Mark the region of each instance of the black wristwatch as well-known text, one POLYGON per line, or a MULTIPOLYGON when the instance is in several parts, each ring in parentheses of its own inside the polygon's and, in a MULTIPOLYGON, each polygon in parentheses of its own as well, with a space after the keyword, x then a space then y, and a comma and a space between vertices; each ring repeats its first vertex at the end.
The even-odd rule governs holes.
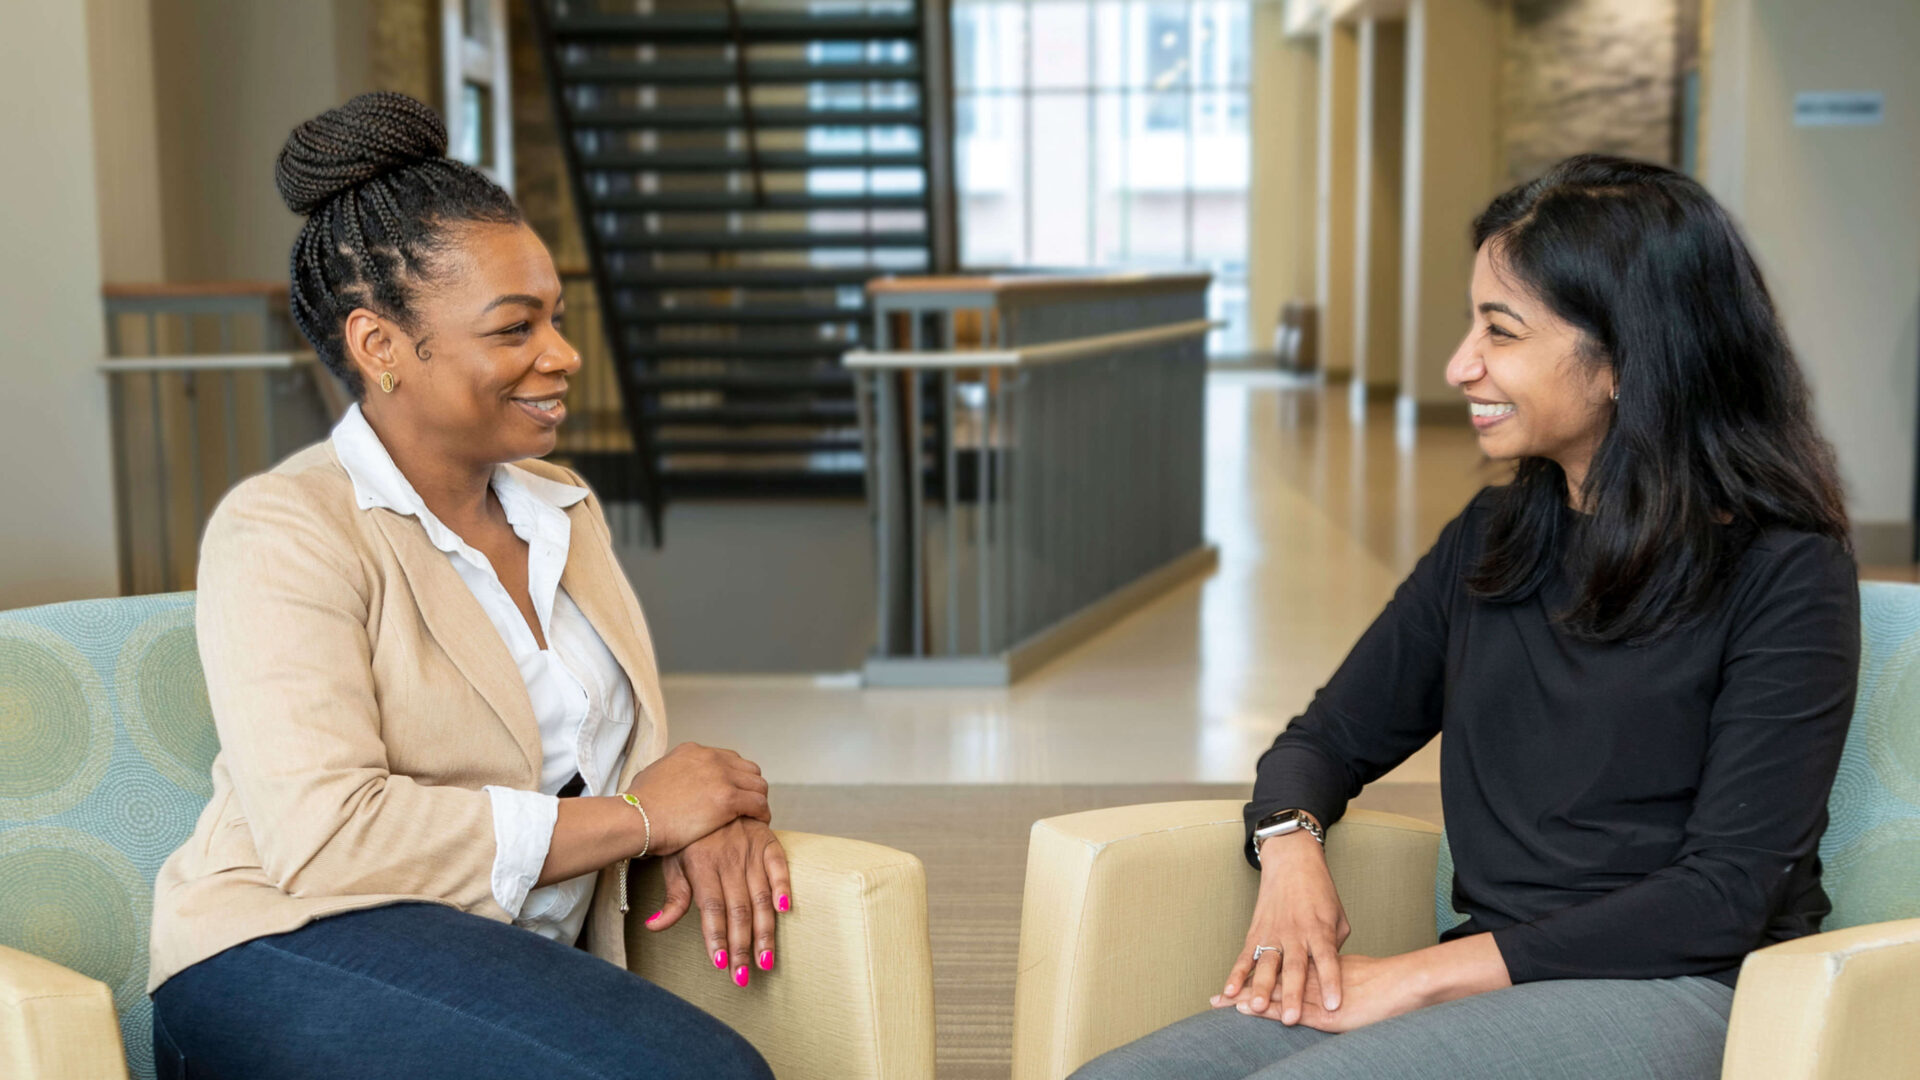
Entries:
POLYGON ((1258 862, 1263 842, 1273 837, 1297 831, 1305 831, 1324 847, 1325 841, 1324 831, 1305 810, 1294 808, 1276 811, 1263 817, 1255 824, 1252 835, 1252 845, 1258 862))

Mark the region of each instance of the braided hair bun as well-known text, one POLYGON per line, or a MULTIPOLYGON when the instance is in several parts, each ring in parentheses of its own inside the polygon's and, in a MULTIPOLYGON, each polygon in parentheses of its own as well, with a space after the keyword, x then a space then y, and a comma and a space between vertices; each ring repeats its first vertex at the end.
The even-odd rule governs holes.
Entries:
POLYGON ((367 308, 413 331, 413 299, 420 285, 446 270, 443 255, 461 223, 519 223, 524 220, 510 195, 477 169, 446 157, 449 134, 433 108, 398 92, 374 92, 357 97, 294 128, 275 162, 275 183, 288 208, 307 218, 291 250, 289 315, 320 357, 360 397, 365 389, 343 339, 345 319, 356 309, 367 308))
POLYGON ((282 199, 293 212, 306 216, 339 195, 369 181, 420 162, 446 157, 448 133, 439 115, 430 107, 404 94, 384 91, 363 94, 294 128, 276 159, 275 182, 282 199))

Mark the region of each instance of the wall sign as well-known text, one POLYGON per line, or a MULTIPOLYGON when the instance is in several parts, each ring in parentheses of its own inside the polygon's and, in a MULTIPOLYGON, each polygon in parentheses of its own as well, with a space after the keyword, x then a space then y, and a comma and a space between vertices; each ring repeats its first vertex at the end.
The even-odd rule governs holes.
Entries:
POLYGON ((1880 92, 1800 92, 1794 96, 1794 123, 1796 127, 1833 126, 1878 126, 1884 122, 1884 94, 1880 92))

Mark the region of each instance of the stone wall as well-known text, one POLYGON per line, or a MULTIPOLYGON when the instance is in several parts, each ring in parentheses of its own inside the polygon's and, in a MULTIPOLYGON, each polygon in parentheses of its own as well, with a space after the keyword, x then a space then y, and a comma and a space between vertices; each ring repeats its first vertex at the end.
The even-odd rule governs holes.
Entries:
POLYGON ((1504 168, 1509 184, 1531 179, 1565 156, 1583 152, 1601 152, 1672 164, 1678 0, 1512 0, 1503 51, 1500 103, 1504 168))
POLYGON ((440 6, 437 0, 377 0, 368 7, 368 76, 372 89, 405 93, 438 108, 442 107, 441 75, 440 6))

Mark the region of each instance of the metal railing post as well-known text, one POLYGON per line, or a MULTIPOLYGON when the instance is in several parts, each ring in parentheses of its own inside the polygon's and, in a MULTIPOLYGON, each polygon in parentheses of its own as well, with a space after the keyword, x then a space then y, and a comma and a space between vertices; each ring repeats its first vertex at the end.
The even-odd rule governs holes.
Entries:
POLYGON ((160 592, 172 591, 171 530, 168 473, 170 464, 167 459, 161 400, 161 373, 156 370, 149 375, 150 406, 154 451, 151 460, 155 462, 160 563, 160 592))
MULTIPOLYGON (((924 412, 924 381, 922 372, 915 369, 906 372, 904 456, 909 508, 907 556, 909 560, 910 607, 912 623, 910 637, 913 656, 926 656, 928 651, 926 639, 927 623, 926 601, 930 539, 925 523, 924 412)), ((916 352, 922 348, 922 322, 919 308, 908 311, 908 349, 916 352)))
MULTIPOLYGON (((955 438, 956 380, 954 370, 940 372, 942 426, 941 447, 943 455, 943 481, 945 548, 945 567, 944 608, 946 616, 945 651, 948 655, 957 655, 959 634, 958 611, 958 564, 959 560, 957 514, 957 456, 955 438)), ((946 336, 951 347, 951 322, 949 318, 946 336)))
POLYGON ((993 427, 997 419, 994 408, 999 372, 983 370, 978 444, 979 452, 976 470, 977 524, 976 576, 978 592, 980 655, 990 655, 994 652, 992 591, 993 587, 993 481, 995 456, 993 427))

